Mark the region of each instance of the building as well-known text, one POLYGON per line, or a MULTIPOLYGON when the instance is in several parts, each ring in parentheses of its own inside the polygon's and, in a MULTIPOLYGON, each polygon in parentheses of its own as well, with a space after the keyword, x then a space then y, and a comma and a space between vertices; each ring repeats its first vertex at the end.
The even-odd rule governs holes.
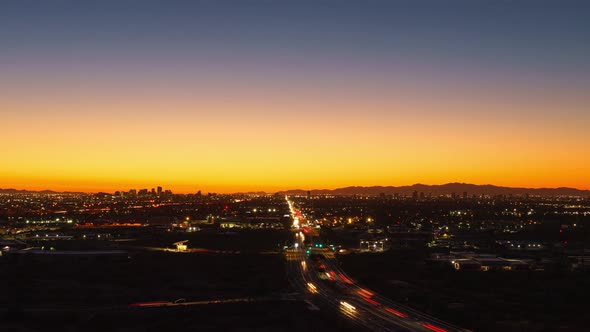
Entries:
POLYGON ((259 217, 257 218, 248 218, 244 219, 232 218, 227 218, 222 219, 219 223, 220 228, 253 229, 283 229, 284 226, 280 218, 274 217, 259 217))
POLYGON ((482 269, 482 267, 480 263, 474 260, 470 259, 455 259, 451 261, 452 266, 457 270, 473 270, 478 271, 482 269))
POLYGON ((186 243, 190 240, 182 240, 184 241, 180 241, 173 244, 174 245, 176 246, 176 250, 179 252, 184 252, 188 251, 188 246, 186 243))
POLYGON ((590 270, 590 256, 568 256, 568 261, 570 270, 573 271, 582 271, 584 272, 590 270))
POLYGON ((369 239, 360 239, 360 252, 383 252, 390 249, 391 245, 389 239, 384 237, 376 237, 369 239))
POLYGON ((3 256, 3 252, 7 252, 15 250, 19 250, 25 248, 26 246, 27 245, 23 242, 18 240, 0 240, 0 257, 3 256))
POLYGON ((448 255, 434 254, 430 261, 442 264, 449 264, 456 270, 496 271, 506 271, 527 270, 531 269, 531 261, 512 259, 508 259, 489 254, 482 254, 471 252, 452 252, 448 255))

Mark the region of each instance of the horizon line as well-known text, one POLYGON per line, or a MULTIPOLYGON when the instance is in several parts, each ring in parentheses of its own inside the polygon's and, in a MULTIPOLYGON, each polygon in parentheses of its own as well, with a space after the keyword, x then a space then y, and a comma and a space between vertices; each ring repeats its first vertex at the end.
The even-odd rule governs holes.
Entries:
MULTIPOLYGON (((438 184, 427 184, 419 182, 407 185, 350 185, 331 188, 324 188, 304 189, 298 188, 284 189, 272 191, 264 190, 252 190, 225 192, 210 191, 198 189, 194 191, 189 191, 175 192, 170 188, 165 188, 165 190, 171 190, 173 194, 193 194, 200 192, 222 194, 236 194, 259 193, 270 194, 293 191, 331 191, 349 188, 373 188, 377 187, 390 188, 397 188, 417 186, 421 185, 430 187, 443 186, 452 184, 476 186, 481 187, 486 186, 490 186, 507 189, 553 190, 562 189, 566 189, 582 191, 590 191, 590 188, 585 189, 574 187, 561 186, 553 187, 515 186, 508 186, 492 184, 491 183, 479 184, 464 182, 459 182, 455 181, 438 184)), ((99 191, 89 190, 66 190, 44 189, 31 189, 3 188, 0 187, 0 190, 12 190, 22 192, 34 192, 38 193, 43 192, 66 193, 80 193, 87 194, 110 193, 109 191, 97 190, 99 191)), ((143 187, 123 189, 113 191, 113 193, 118 192, 127 192, 131 190, 151 189, 151 185, 147 187, 143 187)))

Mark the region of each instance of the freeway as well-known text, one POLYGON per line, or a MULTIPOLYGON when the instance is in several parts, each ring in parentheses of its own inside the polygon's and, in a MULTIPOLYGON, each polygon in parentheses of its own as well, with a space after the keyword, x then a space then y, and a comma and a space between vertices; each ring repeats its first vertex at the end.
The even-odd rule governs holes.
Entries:
POLYGON ((199 305, 218 304, 234 303, 249 302, 254 302, 257 300, 250 298, 238 298, 234 299, 213 300, 193 301, 188 301, 181 299, 174 301, 159 301, 143 302, 133 303, 128 306, 132 307, 164 307, 187 306, 199 305))
POLYGON ((306 301, 318 307, 337 313, 350 320, 350 322, 368 331, 411 331, 434 332, 450 332, 467 331, 392 301, 368 289, 360 287, 345 272, 341 270, 333 254, 327 254, 331 251, 326 250, 325 258, 319 262, 308 258, 305 253, 303 241, 304 237, 303 233, 297 233, 295 237, 295 246, 286 250, 287 272, 289 281, 296 289, 304 295, 306 301))
MULTIPOLYGON (((222 304, 241 303, 277 302, 280 301, 299 301, 300 299, 298 294, 279 293, 266 296, 236 298, 214 299, 210 299, 195 301, 188 301, 182 298, 172 301, 169 300, 159 301, 137 302, 126 305, 94 305, 90 302, 89 305, 63 305, 49 304, 45 306, 40 306, 20 308, 18 309, 24 312, 96 312, 123 311, 135 308, 164 308, 179 307, 222 304)), ((8 312, 7 308, 0 308, 0 314, 8 312)))

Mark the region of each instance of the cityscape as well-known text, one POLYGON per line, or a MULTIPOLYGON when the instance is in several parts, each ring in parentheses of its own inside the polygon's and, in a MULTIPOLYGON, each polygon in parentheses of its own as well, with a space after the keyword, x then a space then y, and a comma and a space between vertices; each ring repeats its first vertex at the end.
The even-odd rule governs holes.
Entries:
POLYGON ((47 331, 214 331, 325 332, 588 331, 584 299, 590 295, 590 105, 587 94, 590 89, 590 5, 582 1, 396 1, 319 0, 119 1, 84 2, 70 0, 49 2, 0 2, 0 121, 3 131, 0 170, 0 331, 28 332, 47 331))
MULTIPOLYGON (((72 319, 76 329, 93 329, 97 312, 121 328, 132 329, 135 320, 120 322, 120 315, 160 317, 167 325, 176 314, 196 329, 207 318, 199 316, 204 305, 236 307, 255 304, 258 310, 270 310, 279 303, 282 319, 291 322, 300 318, 282 317, 292 310, 311 313, 310 322, 297 322, 297 328, 314 329, 320 319, 328 330, 409 330, 426 331, 579 329, 585 319, 571 319, 566 326, 562 318, 584 309, 571 299, 584 291, 590 260, 586 246, 590 238, 586 224, 590 216, 590 196, 484 195, 450 194, 433 196, 429 193, 356 195, 271 193, 229 194, 177 194, 158 186, 155 190, 129 190, 110 193, 46 193, 0 190, 0 261, 5 269, 3 294, 8 315, 39 316, 42 311, 63 319, 72 319), (538 300, 550 296, 552 311, 541 319, 537 316, 549 304, 538 300), (198 320, 187 322, 194 310, 198 320), (328 324, 324 319, 340 320, 344 320, 328 324), (564 284, 564 278, 577 285, 564 284)), ((242 316, 234 312, 228 322, 208 321, 213 329, 233 329, 242 316)), ((282 323, 250 317, 247 323, 281 329, 282 323)), ((222 315, 215 308, 212 315, 222 315)))

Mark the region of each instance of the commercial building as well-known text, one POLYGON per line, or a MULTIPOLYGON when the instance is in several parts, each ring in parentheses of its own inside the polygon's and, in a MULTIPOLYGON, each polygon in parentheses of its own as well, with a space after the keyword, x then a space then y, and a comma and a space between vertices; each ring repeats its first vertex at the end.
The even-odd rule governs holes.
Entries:
POLYGON ((391 246, 389 238, 382 237, 378 238, 374 237, 369 239, 360 239, 360 252, 382 252, 390 249, 391 246))
POLYGON ((498 271, 530 270, 532 264, 530 260, 508 259, 489 254, 483 254, 471 252, 452 252, 448 255, 434 254, 429 261, 439 263, 444 265, 448 264, 456 270, 498 271))

